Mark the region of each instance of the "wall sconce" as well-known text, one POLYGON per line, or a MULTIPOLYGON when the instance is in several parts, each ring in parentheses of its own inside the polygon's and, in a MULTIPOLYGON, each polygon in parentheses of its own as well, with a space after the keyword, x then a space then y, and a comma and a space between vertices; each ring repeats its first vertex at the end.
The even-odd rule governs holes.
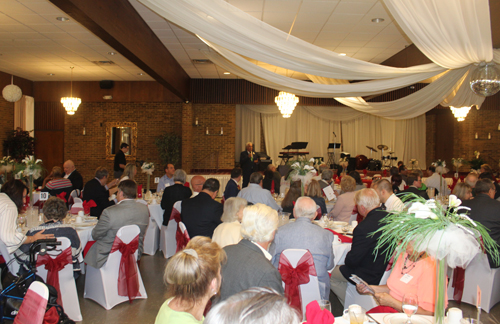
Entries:
POLYGON ((198 118, 195 118, 195 123, 192 125, 195 127, 199 127, 200 126, 198 120, 198 118))
POLYGON ((488 133, 488 140, 491 140, 491 133, 488 133))
POLYGON ((205 135, 210 136, 223 136, 223 127, 221 127, 220 133, 216 134, 211 134, 209 133, 209 129, 207 126, 206 129, 205 135))
POLYGON ((476 131, 475 135, 475 139, 478 140, 479 138, 478 139, 478 134, 476 131))

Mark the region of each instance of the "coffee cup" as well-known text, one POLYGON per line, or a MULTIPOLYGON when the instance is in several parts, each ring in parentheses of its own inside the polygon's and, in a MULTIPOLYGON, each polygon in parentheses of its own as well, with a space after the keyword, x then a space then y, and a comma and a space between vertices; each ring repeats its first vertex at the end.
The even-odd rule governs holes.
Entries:
POLYGON ((463 314, 461 309, 454 307, 453 308, 449 308, 447 313, 448 323, 449 324, 460 324, 463 317, 463 314))
POLYGON ((359 305, 355 304, 351 305, 350 305, 348 309, 344 310, 343 314, 343 318, 350 321, 350 324, 363 324, 365 321, 366 313, 364 309, 359 305))
POLYGON ((78 213, 78 215, 79 217, 83 217, 84 215, 84 211, 80 210, 78 213))
POLYGON ((75 221, 77 222, 75 223, 82 223, 83 222, 83 218, 81 216, 77 216, 75 221))

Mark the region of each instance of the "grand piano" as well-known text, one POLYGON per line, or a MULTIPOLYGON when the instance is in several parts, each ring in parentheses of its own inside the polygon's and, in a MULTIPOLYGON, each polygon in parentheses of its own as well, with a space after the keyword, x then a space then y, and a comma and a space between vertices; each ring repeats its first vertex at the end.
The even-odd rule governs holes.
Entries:
POLYGON ((281 154, 277 157, 281 158, 280 166, 281 165, 286 164, 289 160, 290 159, 296 156, 305 158, 309 153, 310 152, 304 151, 299 151, 307 148, 308 142, 292 142, 291 145, 287 145, 287 146, 281 149, 284 150, 278 153, 281 154))

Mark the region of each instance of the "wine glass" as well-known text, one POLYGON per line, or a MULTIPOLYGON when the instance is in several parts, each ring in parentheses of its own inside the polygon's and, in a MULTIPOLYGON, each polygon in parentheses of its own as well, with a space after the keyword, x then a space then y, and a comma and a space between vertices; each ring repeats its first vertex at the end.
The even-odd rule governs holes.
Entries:
POLYGON ((19 215, 17 219, 17 223, 18 225, 21 229, 21 231, 26 223, 26 217, 22 215, 19 215))
POLYGON ((403 312, 408 316, 408 320, 404 323, 408 324, 412 324, 411 320, 411 316, 415 314, 417 312, 418 308, 418 298, 416 294, 412 293, 406 293, 403 298, 402 305, 403 312))
POLYGON ((321 310, 327 309, 330 313, 331 311, 331 306, 330 301, 326 300, 318 300, 318 305, 319 305, 321 310))

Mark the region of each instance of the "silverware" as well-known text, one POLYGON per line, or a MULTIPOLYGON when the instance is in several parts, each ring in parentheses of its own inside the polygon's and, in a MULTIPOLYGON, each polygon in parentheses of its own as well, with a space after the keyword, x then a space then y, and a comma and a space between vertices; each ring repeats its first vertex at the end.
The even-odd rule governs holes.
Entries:
POLYGON ((371 315, 367 313, 366 316, 373 320, 375 323, 380 324, 381 324, 381 323, 371 316, 371 315))

